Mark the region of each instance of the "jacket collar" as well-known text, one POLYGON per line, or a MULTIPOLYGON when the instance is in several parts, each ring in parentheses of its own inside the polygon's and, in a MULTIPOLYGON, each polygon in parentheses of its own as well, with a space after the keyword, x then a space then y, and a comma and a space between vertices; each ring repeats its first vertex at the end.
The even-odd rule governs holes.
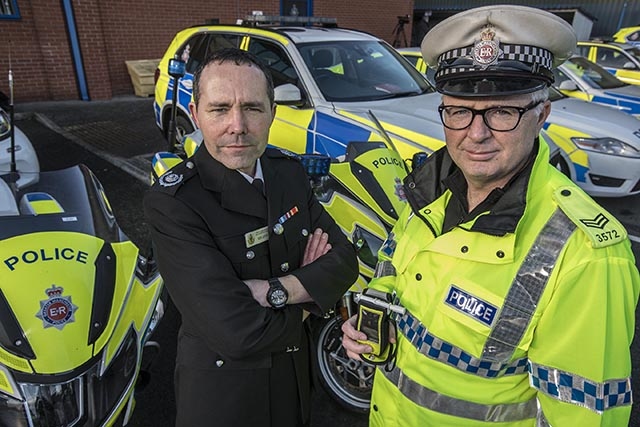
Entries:
MULTIPOLYGON (((529 160, 524 169, 515 176, 511 180, 503 189, 494 191, 489 197, 493 199, 488 204, 489 214, 479 216, 471 223, 470 230, 492 235, 502 236, 508 233, 514 233, 519 222, 525 212, 529 180, 535 163, 538 163, 542 151, 540 142, 536 140, 529 160)), ((405 192, 408 201, 414 212, 419 212, 421 208, 432 203, 447 191, 460 191, 459 179, 464 179, 460 170, 453 162, 445 146, 435 153, 430 156, 424 164, 406 177, 404 181, 405 192)), ((467 197, 463 194, 457 194, 456 197, 467 197)))
MULTIPOLYGON (((204 145, 194 153, 193 159, 199 174, 202 186, 206 189, 219 194, 221 206, 225 209, 243 213, 262 218, 267 218, 267 203, 264 197, 260 196, 246 179, 239 173, 226 167, 221 163, 212 157, 204 145)), ((273 169, 263 155, 261 159, 263 171, 265 186, 268 186, 270 171, 268 170, 273 169)))

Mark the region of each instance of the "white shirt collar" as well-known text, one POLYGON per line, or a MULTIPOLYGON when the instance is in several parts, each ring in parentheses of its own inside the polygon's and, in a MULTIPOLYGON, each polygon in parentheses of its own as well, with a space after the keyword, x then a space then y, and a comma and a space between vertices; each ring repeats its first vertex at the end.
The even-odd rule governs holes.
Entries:
POLYGON ((256 179, 261 179, 264 183, 263 173, 262 171, 260 159, 257 159, 256 164, 256 169, 255 176, 251 176, 239 170, 236 170, 250 183, 251 183, 256 179))

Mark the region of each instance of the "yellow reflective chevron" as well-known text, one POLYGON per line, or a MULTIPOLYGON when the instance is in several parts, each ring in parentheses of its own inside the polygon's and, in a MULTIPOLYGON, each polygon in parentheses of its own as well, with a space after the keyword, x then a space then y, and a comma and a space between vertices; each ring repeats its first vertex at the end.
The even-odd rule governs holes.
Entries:
POLYGON ((557 189, 553 195, 554 200, 563 211, 589 238, 593 247, 600 248, 612 245, 621 242, 627 238, 627 231, 617 219, 594 201, 581 190, 572 186, 564 186, 557 189))

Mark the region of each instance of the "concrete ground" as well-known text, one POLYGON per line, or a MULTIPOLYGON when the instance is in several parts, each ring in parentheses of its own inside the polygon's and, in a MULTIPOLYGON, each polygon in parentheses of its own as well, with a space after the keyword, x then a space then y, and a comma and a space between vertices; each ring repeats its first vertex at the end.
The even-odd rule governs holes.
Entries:
POLYGON ((152 97, 125 96, 106 101, 65 101, 16 104, 15 109, 16 120, 19 120, 29 115, 35 115, 36 119, 46 126, 143 181, 148 182, 151 155, 155 152, 165 150, 167 146, 166 141, 155 123, 152 97))

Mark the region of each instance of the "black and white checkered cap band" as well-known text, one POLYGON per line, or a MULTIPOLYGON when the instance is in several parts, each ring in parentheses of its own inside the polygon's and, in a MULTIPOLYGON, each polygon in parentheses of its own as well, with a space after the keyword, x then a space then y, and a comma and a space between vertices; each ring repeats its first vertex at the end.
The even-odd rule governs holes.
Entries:
MULTIPOLYGON (((500 60, 508 60, 517 61, 530 64, 537 64, 541 67, 551 70, 553 66, 553 54, 548 50, 538 47, 527 45, 520 45, 500 44, 501 53, 497 59, 500 60)), ((473 58, 474 46, 466 46, 468 47, 458 48, 445 52, 437 58, 439 65, 447 62, 452 59, 463 57, 473 58)), ((469 69, 466 67, 452 67, 439 70, 444 74, 451 74, 469 69)))

